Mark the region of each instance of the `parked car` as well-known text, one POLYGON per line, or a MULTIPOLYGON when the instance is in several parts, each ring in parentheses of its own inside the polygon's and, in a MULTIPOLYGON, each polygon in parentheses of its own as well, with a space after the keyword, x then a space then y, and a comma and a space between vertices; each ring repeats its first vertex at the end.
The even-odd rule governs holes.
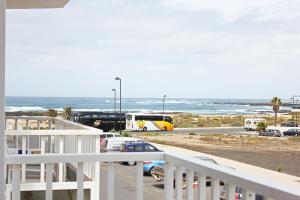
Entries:
MULTIPOLYGON (((146 142, 132 142, 130 143, 125 143, 121 144, 120 151, 121 152, 158 152, 162 150, 160 150, 154 146, 146 142)), ((134 165, 137 163, 135 162, 127 162, 128 165, 134 165)))
POLYGON ((114 137, 112 138, 107 138, 105 139, 103 144, 100 145, 101 149, 101 152, 114 151, 120 151, 121 145, 124 143, 142 142, 144 141, 142 140, 137 138, 125 137, 114 137))
POLYGON ((248 131, 252 131, 250 130, 255 131, 257 129, 257 125, 262 122, 266 123, 266 120, 265 119, 257 118, 246 118, 244 124, 244 129, 248 131))
POLYGON ((300 135, 300 129, 290 129, 288 130, 283 132, 283 135, 286 136, 296 136, 300 135))
POLYGON ((165 161, 144 161, 143 167, 144 171, 144 174, 147 174, 152 176, 153 172, 154 172, 154 168, 159 166, 163 166, 165 163, 165 161))
POLYGON ((289 122, 285 122, 281 124, 281 127, 298 127, 298 123, 294 121, 287 121, 289 122))
POLYGON ((268 136, 281 137, 281 132, 278 130, 271 129, 267 129, 267 130, 260 132, 259 131, 259 136, 268 136))
MULTIPOLYGON (((155 167, 152 175, 155 180, 159 182, 165 181, 164 180, 164 165, 160 166, 157 166, 155 167)), ((219 165, 215 160, 208 157, 202 156, 195 156, 194 158, 204 161, 214 164, 219 165)), ((224 166, 224 167, 232 169, 236 169, 230 166, 224 166)), ((184 180, 186 175, 184 171, 183 174, 184 180)), ((174 169, 174 174, 175 172, 175 167, 174 169)), ((208 180, 210 179, 208 176, 208 180)))

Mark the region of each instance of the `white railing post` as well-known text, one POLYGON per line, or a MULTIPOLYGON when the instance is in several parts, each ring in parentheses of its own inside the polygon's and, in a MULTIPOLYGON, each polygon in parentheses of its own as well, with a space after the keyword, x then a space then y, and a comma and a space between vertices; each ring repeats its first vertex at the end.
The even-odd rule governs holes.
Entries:
MULTIPOLYGON (((23 135, 22 138, 22 155, 26 155, 26 136, 23 135)), ((22 164, 22 173, 21 171, 22 175, 22 182, 24 183, 26 180, 26 164, 22 164)))
MULTIPOLYGON (((60 135, 59 138, 59 153, 62 154, 64 153, 64 136, 60 135)), ((64 180, 64 176, 63 171, 64 163, 59 163, 59 182, 63 182, 64 180)))
POLYGON ((77 143, 77 151, 79 154, 82 153, 82 137, 80 134, 78 137, 77 135, 77 140, 78 138, 77 143))
POLYGON ((176 185, 176 200, 182 200, 182 193, 183 195, 182 191, 183 181, 182 182, 183 176, 183 167, 179 166, 176 166, 176 179, 175 177, 176 183, 175 181, 176 185))
POLYGON ((198 174, 198 181, 197 179, 198 183, 198 200, 206 200, 206 176, 202 174, 198 174))
MULTIPOLYGON (((16 142, 16 148, 18 149, 19 148, 19 144, 18 140, 19 140, 18 136, 14 136, 14 138, 16 142)), ((18 119, 15 119, 15 130, 18 130, 18 119)))
POLYGON ((20 165, 12 165, 12 200, 20 200, 20 165))
POLYGON ((77 200, 84 200, 84 188, 83 190, 84 186, 83 184, 84 182, 84 178, 83 169, 84 163, 77 163, 77 181, 76 179, 77 183, 77 200))
POLYGON ((212 182, 212 196, 213 194, 212 199, 215 200, 220 200, 220 180, 218 179, 213 179, 212 182))
POLYGON ((231 200, 235 200, 235 192, 236 186, 232 184, 229 184, 228 187, 228 199, 231 200))
POLYGON ((189 169, 187 169, 186 181, 187 185, 187 199, 189 200, 193 200, 194 198, 193 186, 194 180, 194 171, 189 169))
MULTIPOLYGON (((39 134, 38 139, 38 147, 40 150, 41 146, 41 137, 39 134)), ((40 130, 40 120, 37 120, 37 129, 40 130)))
POLYGON ((15 122, 15 130, 18 130, 18 119, 16 117, 15 122))
POLYGON ((52 200, 53 198, 52 184, 53 178, 52 176, 53 164, 46 164, 46 191, 45 195, 46 193, 46 198, 44 199, 48 200, 52 200))
MULTIPOLYGON (((41 163, 40 174, 40 181, 43 182, 44 182, 45 170, 45 163, 41 163)), ((45 153, 45 136, 41 136, 41 155, 44 155, 45 153)))
POLYGON ((164 189, 165 187, 164 195, 164 199, 167 200, 173 200, 173 191, 174 175, 174 168, 173 164, 169 163, 171 162, 166 162, 165 165, 165 178, 164 189))
POLYGON ((143 161, 138 161, 136 167, 136 200, 143 200, 143 192, 144 188, 143 179, 143 161))
MULTIPOLYGON (((94 185, 92 189, 91 190, 91 200, 98 199, 100 199, 100 162, 96 162, 94 163, 95 167, 95 170, 94 185)), ((99 153, 100 155, 100 136, 95 136, 95 153, 99 153)))
POLYGON ((114 182, 115 168, 115 164, 114 162, 110 162, 109 164, 108 162, 108 171, 107 176, 108 174, 107 181, 107 200, 114 200, 114 186, 115 188, 114 182))
MULTIPOLYGON (((49 143, 48 141, 49 145, 49 149, 47 149, 51 152, 49 153, 53 153, 53 149, 51 148, 53 148, 52 143, 52 135, 49 135, 48 139, 49 137, 49 143)), ((52 120, 48 120, 48 129, 51 130, 52 130, 52 120)))

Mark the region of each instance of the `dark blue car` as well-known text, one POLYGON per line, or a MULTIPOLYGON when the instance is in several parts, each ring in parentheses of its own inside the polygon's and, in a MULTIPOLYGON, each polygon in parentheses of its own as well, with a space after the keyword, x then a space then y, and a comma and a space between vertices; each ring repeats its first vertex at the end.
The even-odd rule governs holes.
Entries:
MULTIPOLYGON (((146 142, 127 142, 129 143, 125 143, 121 144, 120 148, 120 152, 157 152, 161 151, 154 146, 146 142)), ((128 165, 134 165, 137 163, 135 162, 128 162, 128 165)), ((145 167, 144 168, 145 170, 145 167)))

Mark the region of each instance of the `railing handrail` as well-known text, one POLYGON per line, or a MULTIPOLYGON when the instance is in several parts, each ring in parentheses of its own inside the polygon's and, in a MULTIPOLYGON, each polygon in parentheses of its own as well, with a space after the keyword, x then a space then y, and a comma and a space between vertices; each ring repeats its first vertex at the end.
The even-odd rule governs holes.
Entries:
POLYGON ((176 166, 182 166, 186 168, 194 170, 196 172, 205 174, 213 178, 220 178, 224 181, 256 192, 263 195, 270 196, 274 196, 280 199, 299 200, 300 196, 299 188, 295 188, 289 185, 283 185, 278 182, 273 182, 261 177, 257 177, 253 175, 249 175, 243 172, 223 166, 217 165, 191 157, 176 155, 171 153, 161 152, 143 152, 141 153, 126 153, 126 157, 123 153, 95 153, 73 154, 63 154, 61 155, 57 154, 35 155, 10 155, 5 157, 6 164, 28 164, 47 163, 52 164, 62 162, 62 163, 81 162, 85 163, 88 162, 115 162, 134 161, 157 160, 164 160, 171 163, 176 166))
POLYGON ((57 118, 52 118, 54 122, 54 123, 58 123, 57 122, 66 124, 75 126, 76 127, 77 127, 88 130, 97 130, 103 132, 102 130, 92 127, 81 124, 71 121, 56 117, 57 118))
POLYGON ((192 157, 187 157, 189 159, 183 158, 187 156, 181 156, 177 154, 171 153, 165 153, 165 161, 171 163, 176 166, 182 166, 186 168, 191 169, 197 172, 202 173, 214 178, 218 178, 222 177, 222 180, 239 186, 239 187, 246 188, 250 190, 254 191, 259 194, 262 194, 268 196, 274 196, 279 199, 299 200, 300 196, 300 192, 299 188, 295 188, 281 184, 280 182, 276 182, 270 181, 265 178, 247 174, 247 173, 225 166, 218 165, 192 157))
POLYGON ((82 129, 78 130, 7 130, 5 131, 5 135, 16 136, 51 136, 49 135, 56 136, 80 136, 78 135, 87 136, 91 136, 96 135, 94 136, 98 136, 103 133, 102 132, 101 130, 91 130, 82 129))
POLYGON ((5 116, 6 119, 16 119, 20 120, 18 119, 22 120, 20 119, 25 120, 42 120, 40 121, 45 120, 50 120, 54 119, 53 117, 45 116, 5 116))
POLYGON ((165 160, 165 152, 143 152, 133 153, 135 152, 129 153, 115 153, 90 153, 74 154, 76 153, 68 154, 52 154, 38 155, 40 154, 32 155, 5 155, 5 164, 35 164, 44 163, 51 164, 60 163, 93 162, 117 162, 134 161, 157 160, 165 160))

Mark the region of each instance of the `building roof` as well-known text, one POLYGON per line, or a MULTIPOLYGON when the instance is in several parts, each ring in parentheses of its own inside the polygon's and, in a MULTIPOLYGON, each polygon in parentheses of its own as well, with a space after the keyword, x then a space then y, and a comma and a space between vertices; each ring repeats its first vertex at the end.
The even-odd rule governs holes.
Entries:
POLYGON ((61 8, 65 6, 69 0, 6 0, 6 5, 7 9, 22 9, 47 8, 61 8))

